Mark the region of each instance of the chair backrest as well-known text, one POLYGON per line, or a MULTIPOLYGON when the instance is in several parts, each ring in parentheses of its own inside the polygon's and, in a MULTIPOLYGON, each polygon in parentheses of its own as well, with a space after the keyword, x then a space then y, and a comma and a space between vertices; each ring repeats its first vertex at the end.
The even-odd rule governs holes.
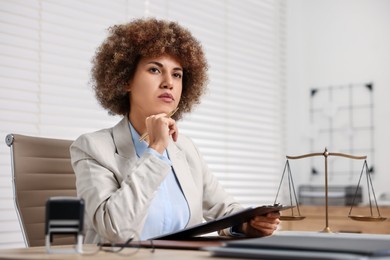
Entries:
MULTIPOLYGON (((45 245, 45 209, 46 203, 49 197, 60 196, 76 196, 75 175, 71 165, 69 148, 72 142, 71 140, 54 139, 21 135, 17 134, 9 134, 6 138, 6 143, 11 149, 11 156, 13 179, 15 205, 21 226, 25 242, 28 247, 45 245)), ((76 241, 72 235, 63 235, 53 240, 53 245, 73 244, 76 241)))

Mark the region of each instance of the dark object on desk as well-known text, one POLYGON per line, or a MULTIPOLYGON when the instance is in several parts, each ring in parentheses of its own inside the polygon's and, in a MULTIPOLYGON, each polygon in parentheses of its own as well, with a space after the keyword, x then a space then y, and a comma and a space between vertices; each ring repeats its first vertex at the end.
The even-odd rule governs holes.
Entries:
POLYGON ((51 244, 53 241, 53 236, 60 234, 73 234, 76 239, 76 250, 81 253, 82 249, 83 238, 84 208, 84 200, 76 197, 52 197, 47 200, 46 206, 46 211, 45 234, 45 244, 48 252, 52 251, 51 250, 51 244))
POLYGON ((369 257, 375 257, 390 256, 390 238, 384 235, 339 234, 317 233, 288 233, 285 235, 274 235, 270 237, 258 238, 228 242, 223 247, 205 248, 212 252, 214 256, 221 256, 270 259, 359 259, 369 257))
POLYGON ((285 210, 291 208, 291 206, 285 206, 277 204, 273 205, 265 206, 261 206, 254 208, 248 208, 238 212, 225 216, 221 218, 189 227, 180 231, 152 238, 151 240, 184 240, 189 238, 207 234, 213 232, 217 231, 246 222, 255 216, 264 215, 268 213, 273 212, 285 210))

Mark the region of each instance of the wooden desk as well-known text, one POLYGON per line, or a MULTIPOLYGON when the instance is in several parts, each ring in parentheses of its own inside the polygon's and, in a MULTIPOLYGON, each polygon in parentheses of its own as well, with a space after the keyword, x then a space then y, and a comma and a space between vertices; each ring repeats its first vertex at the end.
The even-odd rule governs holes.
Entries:
MULTIPOLYGON (((329 226, 332 232, 359 233, 372 234, 390 234, 390 207, 380 207, 381 216, 388 218, 382 222, 365 222, 352 220, 348 216, 351 207, 341 206, 329 206, 328 210, 329 218, 329 226)), ((300 206, 300 212, 302 216, 306 216, 306 218, 300 221, 283 221, 281 225, 281 230, 292 231, 322 231, 325 227, 325 206, 300 206)), ((352 211, 352 215, 370 215, 370 207, 354 207, 352 211)), ((376 216, 376 207, 373 212, 376 216)), ((286 215, 290 212, 286 211, 286 215)))
MULTIPOLYGON (((157 249, 153 252, 149 249, 143 248, 139 250, 136 254, 129 256, 122 256, 115 253, 102 252, 102 251, 94 255, 65 254, 47 254, 45 247, 30 247, 32 248, 14 249, 4 249, 0 250, 0 259, 37 259, 41 260, 48 259, 65 259, 63 260, 72 259, 86 259, 90 260, 99 259, 122 260, 126 259, 137 260, 143 259, 164 260, 181 260, 185 259, 187 260, 210 259, 210 253, 205 251, 193 250, 184 250, 162 249, 157 249)), ((225 259, 223 258, 218 258, 214 257, 211 259, 225 259)))
MULTIPOLYGON (((189 250, 165 249, 157 248, 153 253, 150 248, 142 248, 135 254, 128 256, 119 255, 115 253, 100 251, 96 254, 92 255, 68 254, 47 254, 45 247, 31 247, 33 248, 13 249, 4 249, 0 250, 0 259, 24 259, 28 260, 33 259, 38 259, 42 260, 49 259, 55 260, 62 259, 66 260, 70 259, 91 260, 98 259, 122 260, 126 259, 133 260, 149 259, 154 260, 180 260, 184 259, 193 260, 210 260, 245 259, 241 258, 224 257, 224 258, 211 256, 211 252, 199 250, 189 250)), ((280 232, 279 236, 292 236, 297 241, 299 241, 299 236, 305 237, 312 236, 313 238, 325 235, 334 236, 334 235, 357 239, 357 235, 363 239, 369 239, 372 241, 378 238, 377 242, 385 239, 390 241, 389 236, 379 235, 349 234, 320 234, 316 232, 284 232, 280 232)), ((310 251, 304 250, 298 250, 293 254, 297 256, 301 254, 306 257, 304 259, 312 259, 308 253, 310 251)), ((374 256, 366 259, 384 260, 388 260, 389 256, 381 257, 374 256)), ((64 246, 54 246, 53 249, 64 249, 64 246)), ((128 250, 132 250, 135 248, 126 248, 124 253, 130 252, 128 250)), ((284 254, 283 258, 277 258, 280 259, 285 259, 286 255, 284 254)), ((90 250, 92 249, 87 247, 86 250, 90 250)), ((96 245, 91 247, 95 249, 96 245)), ((329 251, 330 254, 335 253, 329 251)), ((290 255, 286 256, 290 259, 290 255)), ((324 245, 324 242, 319 241, 324 245)), ((276 252, 280 252, 277 249, 276 252)), ((326 254, 325 250, 323 253, 326 254)))

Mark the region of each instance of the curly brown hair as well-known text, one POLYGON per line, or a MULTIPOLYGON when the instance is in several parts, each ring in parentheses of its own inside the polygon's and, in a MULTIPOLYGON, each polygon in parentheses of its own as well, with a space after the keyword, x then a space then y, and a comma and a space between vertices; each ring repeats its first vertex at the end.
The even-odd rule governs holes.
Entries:
POLYGON ((95 94, 100 104, 112 114, 127 115, 130 109, 130 103, 129 94, 126 90, 126 88, 133 77, 138 63, 141 58, 159 57, 164 54, 173 55, 179 59, 183 68, 183 88, 178 110, 173 117, 176 120, 180 119, 184 113, 191 111, 194 105, 200 103, 200 98, 205 92, 208 79, 207 75, 208 65, 200 42, 193 37, 191 33, 176 22, 147 18, 149 19, 137 19, 125 24, 113 26, 109 28, 109 35, 99 48, 97 49, 96 54, 92 61, 92 87, 94 88, 95 94))

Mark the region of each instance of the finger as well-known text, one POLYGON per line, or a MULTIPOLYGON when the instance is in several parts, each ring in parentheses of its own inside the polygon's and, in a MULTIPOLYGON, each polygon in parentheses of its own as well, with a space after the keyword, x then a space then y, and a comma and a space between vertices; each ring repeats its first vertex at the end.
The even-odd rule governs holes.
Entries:
POLYGON ((280 221, 279 217, 281 216, 256 216, 252 219, 255 221, 264 222, 268 222, 272 223, 274 222, 278 222, 280 221))
POLYGON ((259 230, 265 229, 270 230, 276 230, 278 227, 280 223, 280 221, 279 220, 267 221, 259 221, 251 220, 250 223, 251 226, 259 230))
POLYGON ((250 224, 253 228, 261 232, 261 233, 270 235, 271 234, 278 228, 278 224, 274 223, 262 222, 251 221, 250 224))
POLYGON ((167 114, 165 113, 158 113, 160 114, 156 114, 152 116, 156 118, 162 118, 160 117, 166 118, 167 116, 167 114))
POLYGON ((172 138, 174 142, 176 142, 178 138, 178 129, 176 125, 175 125, 174 129, 172 129, 170 134, 172 135, 172 138))
POLYGON ((280 218, 280 212, 279 211, 277 212, 271 212, 266 215, 266 217, 275 218, 280 218))
POLYGON ((152 126, 161 125, 159 126, 166 125, 164 126, 168 127, 173 123, 169 121, 170 120, 163 115, 165 114, 159 114, 157 115, 152 115, 146 118, 146 122, 147 126, 152 126))
POLYGON ((171 135, 174 141, 177 141, 178 135, 178 130, 177 126, 176 121, 170 118, 167 119, 169 123, 169 135, 171 135))
POLYGON ((250 224, 256 226, 261 227, 265 227, 265 228, 273 226, 278 225, 280 221, 278 219, 274 220, 266 220, 260 221, 252 219, 250 222, 250 224))

